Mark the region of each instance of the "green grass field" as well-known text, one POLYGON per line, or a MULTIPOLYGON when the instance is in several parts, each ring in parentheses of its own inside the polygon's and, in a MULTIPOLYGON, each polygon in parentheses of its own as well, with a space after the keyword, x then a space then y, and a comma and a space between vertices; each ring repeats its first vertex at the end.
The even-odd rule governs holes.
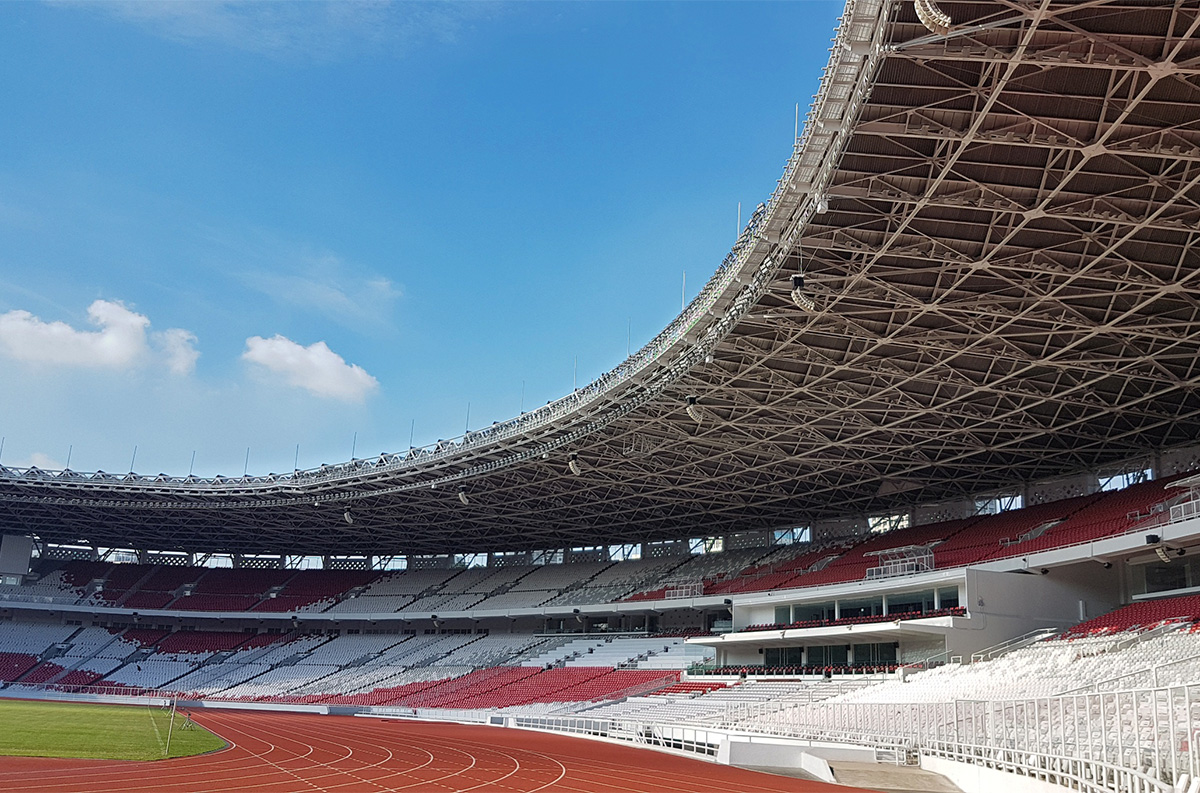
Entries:
POLYGON ((223 740, 197 724, 184 728, 187 717, 185 712, 178 710, 171 730, 171 710, 153 706, 125 706, 7 700, 0 700, 0 755, 137 760, 153 760, 166 758, 167 738, 170 731, 170 757, 182 757, 218 750, 226 744, 223 740))

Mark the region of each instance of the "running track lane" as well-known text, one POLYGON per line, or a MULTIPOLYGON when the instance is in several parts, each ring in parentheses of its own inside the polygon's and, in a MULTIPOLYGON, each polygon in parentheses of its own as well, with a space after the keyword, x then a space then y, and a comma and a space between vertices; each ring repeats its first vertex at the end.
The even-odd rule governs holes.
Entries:
POLYGON ((499 793, 828 793, 852 793, 854 789, 748 771, 659 752, 569 736, 483 726, 244 711, 200 711, 193 718, 229 741, 229 748, 209 755, 154 762, 139 762, 0 757, 0 789, 6 793, 220 793, 224 791, 374 793, 389 791, 448 793, 495 791, 499 793))

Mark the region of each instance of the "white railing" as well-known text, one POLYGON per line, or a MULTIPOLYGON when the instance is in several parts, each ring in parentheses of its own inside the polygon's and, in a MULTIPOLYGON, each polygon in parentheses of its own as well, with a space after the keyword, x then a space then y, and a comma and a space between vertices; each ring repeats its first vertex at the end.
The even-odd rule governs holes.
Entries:
POLYGON ((1200 499, 1194 499, 1170 506, 1170 523, 1180 522, 1200 516, 1200 499))
POLYGON ((663 599, 670 599, 693 598, 704 596, 704 583, 701 581, 693 581, 691 582, 675 582, 667 584, 663 595, 663 599))
POLYGON ((714 756, 723 738, 731 734, 758 734, 870 746, 907 753, 917 752, 1025 776, 1090 793, 1170 793, 1178 780, 1200 776, 1200 755, 1193 748, 1200 735, 1200 684, 1004 701, 961 701, 938 703, 864 703, 820 702, 800 705, 776 701, 735 706, 692 723, 664 723, 652 721, 536 716, 516 716, 516 726, 608 738, 714 756))
POLYGON ((975 756, 1023 766, 1030 775, 1061 774, 1082 785, 1081 789, 1112 790, 1103 783, 1119 771, 1133 785, 1133 774, 1151 790, 1167 791, 1184 772, 1194 778, 1200 771, 1192 737, 1200 734, 1195 705, 1200 705, 1200 685, 1099 692, 1008 701, 960 701, 941 703, 865 703, 823 702, 779 711, 760 717, 735 721, 719 726, 793 737, 897 746, 963 756, 975 756), (1076 764, 1068 768, 1046 766, 1045 758, 1059 758, 1076 764))
POLYGON ((627 741, 634 744, 650 747, 672 749, 712 757, 716 756, 722 741, 729 733, 695 726, 621 719, 593 719, 574 717, 518 716, 514 716, 514 726, 522 728, 546 730, 590 737, 599 737, 627 741))

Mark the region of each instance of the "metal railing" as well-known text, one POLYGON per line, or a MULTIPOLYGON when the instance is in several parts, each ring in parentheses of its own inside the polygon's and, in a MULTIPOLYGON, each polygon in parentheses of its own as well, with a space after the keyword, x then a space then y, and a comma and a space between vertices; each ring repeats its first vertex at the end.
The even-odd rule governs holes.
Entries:
POLYGON ((1196 706, 1200 704, 1200 685, 1087 693, 1026 699, 987 701, 963 700, 939 703, 874 703, 820 702, 719 724, 724 728, 791 737, 902 747, 1010 770, 1038 777, 1061 776, 1082 790, 1168 791, 1184 772, 1193 777, 1200 771, 1193 745, 1200 732, 1196 706), (1115 779, 1133 787, 1110 787, 1115 779))
POLYGON ((715 731, 703 727, 685 726, 667 723, 620 719, 593 719, 574 717, 530 716, 516 715, 514 719, 514 726, 522 728, 546 730, 590 737, 599 737, 625 741, 642 746, 671 749, 712 757, 716 756, 722 741, 728 734, 723 730, 715 731))
POLYGON ((1009 652, 1029 646, 1059 633, 1060 629, 1052 627, 1043 627, 1028 632, 1012 639, 1007 640, 972 654, 971 663, 992 659, 1009 652))
POLYGON ((1200 737, 1200 726, 1193 714, 1200 702, 1200 686, 1173 687, 1008 701, 960 701, 944 703, 819 703, 781 708, 780 703, 764 703, 763 712, 748 720, 731 711, 726 718, 707 716, 704 723, 688 724, 633 720, 535 716, 515 716, 516 726, 613 739, 713 756, 730 734, 759 734, 869 746, 906 754, 915 752, 1007 772, 1090 793, 1168 793, 1185 774, 1194 778, 1200 771, 1192 744, 1200 737), (762 719, 768 709, 772 722, 762 719))

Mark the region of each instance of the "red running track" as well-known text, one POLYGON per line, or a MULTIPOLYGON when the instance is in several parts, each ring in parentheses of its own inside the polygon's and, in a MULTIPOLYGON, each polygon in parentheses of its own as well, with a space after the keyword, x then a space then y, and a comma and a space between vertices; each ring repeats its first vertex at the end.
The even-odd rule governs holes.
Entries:
POLYGON ((0 757, 0 790, 10 793, 130 793, 167 790, 180 793, 337 791, 341 793, 503 791, 507 793, 687 793, 743 791, 749 793, 851 793, 854 789, 748 771, 654 751, 567 736, 485 726, 389 721, 368 718, 237 711, 207 711, 193 717, 231 743, 229 748, 209 755, 156 762, 140 762, 0 757))

